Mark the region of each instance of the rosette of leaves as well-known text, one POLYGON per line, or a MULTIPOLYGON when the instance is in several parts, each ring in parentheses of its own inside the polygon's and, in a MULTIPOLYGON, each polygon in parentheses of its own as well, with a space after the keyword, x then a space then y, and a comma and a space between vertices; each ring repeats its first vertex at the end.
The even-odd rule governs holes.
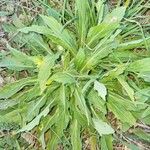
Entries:
POLYGON ((54 14, 48 15, 39 15, 39 19, 30 26, 18 29, 21 34, 28 35, 32 33, 36 35, 34 41, 38 40, 37 44, 42 44, 41 49, 32 48, 32 42, 30 42, 30 51, 27 53, 14 49, 8 44, 9 54, 3 55, 0 63, 0 67, 15 71, 17 73, 25 70, 29 76, 6 85, 0 89, 0 122, 15 122, 20 125, 20 129, 15 131, 16 134, 28 131, 35 131, 43 149, 55 149, 60 144, 68 148, 76 150, 82 149, 82 136, 85 131, 89 137, 89 144, 93 150, 100 146, 103 149, 113 149, 113 140, 119 133, 122 134, 130 128, 136 125, 139 120, 149 125, 149 104, 150 90, 149 86, 150 62, 149 52, 150 38, 147 27, 143 27, 132 19, 138 14, 145 12, 142 7, 138 10, 133 8, 138 6, 142 6, 141 2, 134 2, 130 7, 124 6, 119 6, 110 11, 106 1, 100 0, 97 2, 85 0, 76 0, 72 12, 66 8, 63 14, 56 18, 54 14), (111 121, 108 120, 109 111, 113 113, 119 122, 117 127, 112 125, 111 121), (134 49, 140 49, 138 54, 134 49))

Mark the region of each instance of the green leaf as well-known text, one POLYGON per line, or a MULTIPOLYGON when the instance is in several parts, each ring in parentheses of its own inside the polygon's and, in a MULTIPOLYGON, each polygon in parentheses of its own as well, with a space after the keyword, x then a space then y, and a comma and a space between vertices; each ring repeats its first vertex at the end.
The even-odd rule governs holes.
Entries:
POLYGON ((80 48, 75 58, 75 62, 74 62, 77 69, 79 70, 82 66, 85 60, 85 56, 86 58, 85 54, 85 50, 82 48, 80 48))
POLYGON ((48 109, 50 109, 50 105, 52 104, 54 100, 53 101, 52 100, 50 104, 47 104, 49 105, 45 107, 41 113, 34 118, 31 122, 24 126, 19 130, 16 132, 18 133, 26 131, 30 131, 31 130, 36 126, 38 125, 42 117, 44 117, 48 114, 50 110, 48 109))
POLYGON ((125 76, 118 76, 117 78, 120 83, 124 89, 127 93, 131 100, 134 101, 135 100, 134 95, 134 91, 125 80, 124 77, 125 76))
POLYGON ((69 74, 70 73, 64 72, 58 72, 56 73, 49 78, 51 79, 49 79, 47 84, 53 81, 54 81, 65 84, 70 84, 75 83, 75 81, 74 77, 69 74))
POLYGON ((29 104, 28 111, 26 117, 25 121, 26 120, 28 122, 32 120, 33 118, 39 114, 40 110, 46 102, 46 99, 47 95, 44 95, 38 99, 36 99, 30 102, 29 104))
POLYGON ((93 107, 97 109, 98 109, 102 112, 104 113, 102 114, 106 114, 107 112, 105 103, 104 99, 103 101, 99 95, 98 97, 98 93, 94 90, 92 90, 88 93, 88 97, 87 97, 90 104, 91 105, 95 106, 93 107))
POLYGON ((17 101, 15 100, 9 99, 11 100, 0 100, 0 110, 5 110, 10 107, 12 107, 17 104, 17 101))
POLYGON ((91 69, 97 65, 100 61, 111 53, 113 48, 114 48, 114 43, 110 42, 112 43, 109 43, 102 47, 97 49, 97 50, 92 53, 91 54, 87 59, 83 66, 81 70, 82 72, 88 69, 91 69))
POLYGON ((146 71, 148 72, 142 72, 138 74, 139 79, 140 78, 143 78, 145 82, 150 82, 150 71, 146 71))
POLYGON ((113 112, 117 118, 121 120, 121 122, 126 123, 130 123, 128 124, 133 125, 137 122, 136 121, 131 112, 125 109, 125 106, 121 105, 117 103, 112 99, 109 99, 108 103, 107 103, 109 110, 113 112))
POLYGON ((95 81, 94 84, 94 88, 98 93, 99 96, 105 101, 106 101, 107 90, 104 84, 97 81, 95 81))
POLYGON ((108 23, 111 22, 120 22, 123 18, 125 14, 126 8, 124 7, 118 7, 114 9, 113 10, 113 11, 105 16, 103 23, 104 22, 108 23))
POLYGON ((0 99, 6 99, 12 96, 19 91, 24 87, 28 85, 32 85, 36 83, 36 80, 33 78, 23 78, 23 79, 16 81, 12 83, 8 84, 1 88, 0 89, 0 99))
POLYGON ((19 31, 24 33, 35 32, 41 34, 47 35, 51 35, 52 33, 52 32, 49 28, 44 26, 33 25, 29 27, 26 27, 19 29, 19 31))
POLYGON ((80 135, 80 126, 77 120, 76 119, 74 120, 73 121, 71 125, 71 138, 72 150, 81 150, 82 148, 81 138, 80 135))
POLYGON ((47 16, 40 15, 42 18, 44 22, 51 30, 53 34, 50 37, 53 41, 54 42, 62 46, 63 47, 67 48, 74 56, 76 53, 76 44, 73 37, 68 32, 65 28, 63 31, 63 26, 54 18, 50 16, 49 17, 47 16), (57 40, 58 39, 60 40, 57 40))
POLYGON ((127 42, 119 44, 118 49, 121 50, 127 50, 135 48, 138 48, 144 46, 145 42, 148 43, 150 43, 150 37, 148 37, 144 39, 140 39, 127 42))
POLYGON ((144 140, 148 142, 150 141, 150 134, 147 133, 140 129, 135 129, 134 132, 135 135, 139 137, 139 138, 144 140))
POLYGON ((94 19, 94 18, 91 6, 90 5, 89 1, 85 0, 76 0, 75 3, 76 16, 78 20, 77 21, 77 30, 79 37, 80 44, 81 48, 83 44, 84 45, 87 34, 87 32, 89 28, 89 27, 93 26, 94 22, 95 22, 94 19))
POLYGON ((101 143, 100 147, 101 145, 101 150, 113 150, 113 141, 112 143, 113 140, 111 135, 103 135, 101 138, 101 143))
POLYGON ((97 14, 98 25, 100 22, 101 24, 104 14, 105 9, 105 5, 104 2, 106 1, 98 0, 96 4, 96 8, 98 16, 97 14))
POLYGON ((19 62, 16 58, 8 56, 9 57, 7 57, 1 60, 3 61, 0 61, 0 67, 5 67, 9 69, 19 71, 31 69, 34 69, 34 65, 32 64, 33 65, 29 64, 25 64, 21 62, 19 62))
POLYGON ((76 88, 75 91, 74 95, 76 100, 76 102, 79 106, 79 107, 82 111, 85 116, 86 116, 88 122, 89 124, 90 118, 90 117, 87 106, 86 107, 86 102, 84 97, 80 91, 78 91, 80 90, 76 88))
POLYGON ((117 22, 113 23, 109 22, 110 23, 102 23, 96 26, 90 28, 90 29, 87 36, 87 45, 91 47, 97 46, 96 45, 100 39, 112 34, 109 34, 116 30, 119 26, 119 23, 115 23, 117 22))
POLYGON ((52 69, 54 65, 56 60, 59 58, 59 54, 56 54, 52 55, 47 55, 44 59, 42 64, 41 65, 39 69, 38 79, 40 84, 41 92, 42 93, 46 88, 46 84, 48 79, 51 74, 51 69, 52 69))
POLYGON ((113 134, 114 132, 113 128, 105 122, 99 119, 97 119, 93 118, 92 121, 93 119, 94 127, 100 135, 100 136, 109 134, 113 134))
POLYGON ((149 66, 150 62, 150 58, 145 58, 135 61, 128 66, 127 70, 133 72, 141 72, 139 73, 143 72, 147 72, 150 71, 150 64, 149 66))

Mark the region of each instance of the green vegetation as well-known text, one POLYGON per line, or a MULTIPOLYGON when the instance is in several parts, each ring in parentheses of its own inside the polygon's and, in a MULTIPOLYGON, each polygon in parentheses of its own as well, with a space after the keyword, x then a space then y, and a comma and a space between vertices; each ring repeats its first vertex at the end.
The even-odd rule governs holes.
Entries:
MULTIPOLYGON (((57 11, 52 8, 44 1, 39 2, 47 11, 34 19, 30 25, 23 24, 18 18, 14 24, 4 24, 3 29, 7 32, 16 32, 17 34, 7 46, 8 51, 4 51, 0 52, 0 67, 8 71, 9 73, 17 76, 17 80, 12 83, 4 85, 0 90, 0 130, 4 125, 8 128, 13 144, 7 145, 8 149, 12 146, 18 150, 22 148, 21 138, 23 134, 34 134, 38 143, 38 149, 56 150, 61 145, 64 149, 75 150, 85 149, 85 143, 84 136, 86 136, 91 150, 101 149, 104 150, 112 150, 115 142, 121 143, 132 149, 139 149, 136 143, 132 143, 132 138, 141 139, 146 143, 150 140, 150 136, 145 130, 145 128, 138 128, 138 123, 146 126, 150 125, 150 42, 150 24, 142 22, 139 18, 147 12, 150 2, 142 0, 133 1, 132 4, 129 0, 125 3, 120 1, 116 6, 111 7, 107 1, 103 0, 93 1, 95 0, 76 0, 70 4, 69 0, 65 0, 62 10, 57 11), (27 75, 20 78, 20 73, 24 73, 27 75), (132 130, 130 134, 128 130, 132 130)), ((5 148, 4 140, 0 141, 2 149, 5 148)), ((36 149, 34 144, 31 146, 36 149)))

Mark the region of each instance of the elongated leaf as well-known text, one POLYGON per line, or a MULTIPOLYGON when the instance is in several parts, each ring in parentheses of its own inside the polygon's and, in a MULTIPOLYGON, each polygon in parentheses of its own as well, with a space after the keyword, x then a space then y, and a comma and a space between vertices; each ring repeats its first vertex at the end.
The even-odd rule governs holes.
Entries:
POLYGON ((104 16, 105 6, 104 1, 100 0, 98 0, 96 4, 97 15, 98 13, 97 18, 98 24, 102 22, 104 16))
POLYGON ((95 90, 92 90, 92 92, 91 90, 89 94, 88 92, 88 97, 87 97, 90 104, 91 105, 95 106, 94 107, 102 112, 104 113, 102 114, 106 114, 107 112, 105 102, 98 94, 95 90))
POLYGON ((107 90, 104 84, 101 83, 97 81, 95 81, 94 84, 94 88, 98 93, 99 97, 100 95, 105 102, 106 100, 107 90))
POLYGON ((103 135, 101 138, 101 149, 104 150, 113 150, 113 146, 112 137, 111 135, 103 135))
POLYGON ((86 58, 85 54, 85 50, 81 48, 80 48, 75 58, 75 65, 77 69, 80 69, 82 66, 85 60, 85 56, 86 58))
POLYGON ((76 46, 75 42, 73 38, 68 32, 68 31, 64 29, 63 31, 63 26, 54 18, 50 16, 48 17, 49 16, 45 16, 41 15, 42 18, 46 25, 51 29, 53 34, 52 35, 50 38, 52 38, 53 42, 58 43, 62 46, 70 50, 70 51, 74 56, 76 52, 76 46), (56 40, 59 39, 59 41, 56 40))
POLYGON ((16 132, 18 133, 26 131, 30 131, 31 130, 36 126, 39 124, 41 118, 46 116, 49 112, 50 110, 49 111, 50 106, 53 102, 52 100, 51 102, 48 106, 44 108, 42 112, 37 116, 29 123, 23 127, 19 130, 16 132))
POLYGON ((150 82, 150 71, 146 71, 148 72, 142 72, 137 76, 144 79, 144 81, 149 82, 150 82))
POLYGON ((7 57, 1 60, 3 61, 0 61, 0 68, 3 67, 5 67, 9 69, 19 71, 31 69, 34 69, 34 65, 32 64, 25 64, 21 62, 20 62, 16 59, 13 57, 7 56, 9 57, 7 57))
POLYGON ((33 25, 29 27, 26 27, 19 29, 19 31, 24 33, 35 32, 40 34, 49 35, 53 33, 51 31, 48 27, 44 26, 33 25))
POLYGON ((92 46, 93 48, 101 38, 103 38, 108 35, 119 27, 119 24, 117 23, 113 23, 109 22, 111 23, 106 24, 108 23, 101 23, 101 24, 91 28, 90 29, 87 36, 87 42, 90 47, 92 46))
POLYGON ((58 59, 59 55, 60 54, 56 54, 54 55, 48 55, 44 58, 43 62, 40 67, 39 70, 38 79, 40 84, 41 92, 43 92, 45 90, 47 81, 51 73, 51 70, 54 65, 56 60, 58 59))
POLYGON ((12 107, 17 104, 17 101, 15 100, 0 100, 0 110, 4 110, 10 107, 12 107))
POLYGON ((26 121, 29 122, 36 116, 39 114, 41 108, 42 108, 46 101, 46 95, 45 95, 40 98, 35 100, 30 103, 29 104, 28 111, 26 117, 26 121))
POLYGON ((97 131, 100 135, 100 136, 109 134, 113 134, 114 132, 113 128, 107 124, 108 123, 101 121, 103 120, 93 118, 92 121, 93 119, 94 126, 97 131))
POLYGON ((73 78, 70 74, 63 72, 65 73, 61 72, 58 72, 56 73, 50 77, 50 78, 47 83, 47 84, 52 83, 50 82, 54 81, 65 84, 70 84, 75 83, 75 81, 74 76, 73 78))
POLYGON ((118 80, 123 87, 124 89, 127 93, 131 100, 134 101, 135 97, 134 99, 134 91, 128 84, 125 80, 123 76, 121 76, 117 77, 118 80))
POLYGON ((92 9, 90 5, 89 1, 85 0, 76 0, 75 3, 76 1, 75 5, 76 9, 75 7, 76 11, 76 17, 78 18, 77 23, 77 29, 79 36, 79 38, 81 46, 81 48, 83 44, 84 45, 87 34, 87 32, 90 26, 91 27, 94 23, 94 19, 92 9))
POLYGON ((81 92, 79 92, 79 89, 75 89, 75 94, 76 102, 79 106, 81 110, 82 112, 83 110, 83 113, 86 117, 89 124, 90 119, 90 115, 89 115, 87 106, 86 105, 85 99, 81 92))
POLYGON ((113 47, 114 49, 115 44, 114 46, 114 43, 110 43, 108 44, 103 47, 99 48, 89 56, 89 59, 88 57, 81 70, 82 71, 86 71, 84 70, 90 69, 98 64, 102 58, 104 58, 109 55, 110 52, 111 54, 113 47))
POLYGON ((57 122, 59 119, 60 112, 59 111, 61 110, 57 109, 54 114, 50 116, 48 115, 44 118, 43 119, 41 124, 42 128, 41 130, 43 130, 41 132, 41 136, 49 129, 51 128, 53 124, 57 122))
POLYGON ((118 49, 121 50, 127 50, 140 47, 144 46, 144 45, 146 41, 149 45, 150 41, 150 37, 146 37, 148 38, 142 39, 131 41, 124 43, 119 44, 118 49))
POLYGON ((66 129, 66 128, 68 124, 68 120, 69 122, 68 117, 68 115, 64 112, 66 111, 61 112, 63 111, 60 111, 59 118, 57 122, 58 127, 57 125, 56 127, 52 129, 53 132, 51 133, 53 133, 49 141, 48 142, 47 148, 50 149, 56 149, 58 140, 60 140, 63 136, 63 130, 66 129))
POLYGON ((109 110, 113 112, 116 116, 117 118, 121 120, 121 122, 125 123, 129 123, 131 126, 135 124, 136 120, 135 119, 131 113, 132 112, 130 112, 126 110, 125 109, 123 105, 120 105, 116 103, 111 99, 110 101, 109 99, 108 106, 109 110))
POLYGON ((123 18, 125 14, 126 8, 124 7, 118 7, 114 9, 113 10, 110 14, 105 15, 107 16, 105 17, 103 22, 108 22, 106 23, 113 22, 120 22, 123 18))
POLYGON ((144 58, 139 60, 138 60, 130 64, 128 68, 127 69, 128 71, 135 72, 145 72, 150 71, 150 64, 149 66, 150 62, 150 58, 144 58))
POLYGON ((33 78, 26 78, 19 80, 9 84, 5 85, 4 87, 0 88, 0 99, 6 99, 10 97, 19 91, 25 86, 30 85, 32 85, 36 83, 36 80, 33 78))
POLYGON ((80 135, 80 126, 77 120, 75 120, 72 122, 71 129, 71 136, 72 150, 81 150, 82 149, 82 145, 80 135))

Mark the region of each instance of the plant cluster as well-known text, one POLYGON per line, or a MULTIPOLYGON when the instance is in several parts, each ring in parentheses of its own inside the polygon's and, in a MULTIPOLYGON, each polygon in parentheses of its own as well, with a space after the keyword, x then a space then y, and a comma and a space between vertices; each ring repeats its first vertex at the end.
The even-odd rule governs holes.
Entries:
MULTIPOLYGON (((27 76, 4 86, 0 90, 0 123, 14 123, 18 125, 19 129, 13 131, 12 136, 27 132, 31 132, 35 134, 42 149, 55 150, 60 143, 65 149, 79 150, 83 148, 83 135, 87 134, 89 144, 93 150, 100 149, 105 150, 109 150, 113 149, 113 141, 119 141, 130 147, 139 148, 127 141, 126 134, 130 128, 133 130, 133 135, 142 138, 146 141, 149 141, 150 137, 145 131, 134 128, 139 123, 146 125, 150 125, 150 85, 150 41, 149 24, 142 24, 137 17, 144 15, 147 11, 147 7, 150 3, 143 0, 138 0, 131 3, 120 3, 114 8, 109 7, 108 2, 104 0, 75 0, 71 7, 69 1, 64 1, 64 8, 61 13, 49 8, 47 15, 41 14, 31 25, 27 27, 23 24, 12 24, 10 28, 20 33, 14 39, 13 45, 20 43, 21 49, 16 49, 7 44, 8 52, 1 52, 0 68, 11 70, 15 74, 22 72, 26 72, 27 76), (116 119, 115 124, 112 118, 116 119)), ((16 147, 19 148, 19 143, 17 142, 16 147)), ((7 30, 7 26, 3 26, 7 30)))

